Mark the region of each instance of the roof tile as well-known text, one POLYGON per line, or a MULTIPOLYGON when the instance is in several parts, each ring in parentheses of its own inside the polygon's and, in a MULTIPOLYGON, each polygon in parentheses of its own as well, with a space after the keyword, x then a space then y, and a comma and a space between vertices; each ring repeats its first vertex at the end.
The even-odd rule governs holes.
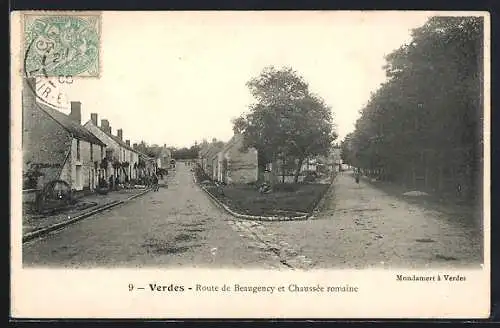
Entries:
POLYGON ((84 140, 96 145, 106 146, 104 143, 88 130, 74 121, 67 115, 44 104, 38 103, 37 102, 36 106, 52 118, 71 134, 74 138, 84 140))

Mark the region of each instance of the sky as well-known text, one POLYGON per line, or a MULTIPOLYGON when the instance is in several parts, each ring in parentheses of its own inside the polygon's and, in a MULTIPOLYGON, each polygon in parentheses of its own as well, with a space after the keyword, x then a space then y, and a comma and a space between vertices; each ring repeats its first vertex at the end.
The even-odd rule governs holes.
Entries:
POLYGON ((117 129, 122 128, 124 137, 134 143, 143 140, 148 143, 178 147, 190 146, 196 141, 216 139, 226 141, 233 135, 231 119, 247 111, 253 100, 245 83, 269 65, 293 67, 309 84, 310 90, 323 98, 332 109, 339 140, 352 131, 359 112, 386 77, 382 66, 386 63, 383 57, 410 40, 410 30, 424 24, 431 13, 419 12, 150 12, 103 12, 101 30, 101 61, 99 78, 75 78, 75 82, 64 89, 69 100, 79 100, 82 104, 82 124, 89 120, 91 113, 98 113, 98 119, 108 119, 115 135, 117 129))

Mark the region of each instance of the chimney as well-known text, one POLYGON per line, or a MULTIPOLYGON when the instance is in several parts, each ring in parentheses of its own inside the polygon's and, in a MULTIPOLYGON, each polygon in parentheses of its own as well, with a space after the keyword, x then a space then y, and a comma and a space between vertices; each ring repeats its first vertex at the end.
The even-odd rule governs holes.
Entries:
POLYGON ((130 147, 130 140, 126 140, 126 145, 130 147))
POLYGON ((137 149, 137 143, 135 143, 134 142, 133 147, 134 150, 137 149))
POLYGON ((91 120, 93 124, 97 127, 98 125, 98 114, 96 113, 91 113, 91 120))
POLYGON ((71 119, 80 125, 81 123, 81 102, 77 101, 71 101, 71 112, 69 116, 71 119))
POLYGON ((117 135, 120 140, 123 140, 123 131, 122 129, 118 129, 117 131, 117 135))
POLYGON ((107 132, 109 127, 109 121, 106 119, 101 119, 101 127, 100 127, 103 131, 107 132))
POLYGON ((101 127, 100 127, 102 131, 109 133, 111 133, 112 130, 110 124, 109 126, 109 121, 106 119, 101 119, 101 127))
POLYGON ((163 147, 166 148, 167 148, 166 145, 165 143, 163 147))

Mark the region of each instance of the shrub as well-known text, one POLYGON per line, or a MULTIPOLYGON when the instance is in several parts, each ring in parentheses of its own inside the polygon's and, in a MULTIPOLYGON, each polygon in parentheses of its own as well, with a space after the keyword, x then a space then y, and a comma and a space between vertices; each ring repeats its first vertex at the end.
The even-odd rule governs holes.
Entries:
POLYGON ((318 178, 319 174, 315 171, 306 171, 305 174, 305 178, 304 176, 303 182, 313 182, 318 178))
POLYGON ((23 189, 36 189, 38 184, 38 178, 44 175, 40 170, 38 165, 32 165, 24 172, 23 177, 23 189))
POLYGON ((109 186, 107 181, 105 180, 107 179, 101 178, 99 180, 99 185, 98 183, 99 188, 108 188, 109 186))

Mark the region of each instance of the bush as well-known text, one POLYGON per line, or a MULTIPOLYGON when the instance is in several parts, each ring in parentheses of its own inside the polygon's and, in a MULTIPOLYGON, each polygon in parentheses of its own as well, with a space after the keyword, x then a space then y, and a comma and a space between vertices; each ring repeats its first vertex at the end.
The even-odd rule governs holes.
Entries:
POLYGON ((24 172, 23 177, 23 189, 36 189, 38 184, 38 178, 44 175, 40 170, 38 165, 32 165, 24 172))
POLYGON ((304 182, 314 182, 319 176, 319 174, 315 171, 304 171, 305 175, 303 181, 304 182))
POLYGON ((301 175, 307 176, 309 175, 317 177, 319 176, 319 173, 316 171, 310 170, 306 170, 301 172, 303 174, 301 175))
POLYGON ((107 194, 109 190, 109 185, 105 178, 101 178, 99 179, 98 188, 96 188, 96 192, 99 194, 107 194))
POLYGON ((109 186, 108 181, 107 183, 106 179, 102 178, 99 179, 99 185, 98 183, 99 188, 108 188, 109 186))

